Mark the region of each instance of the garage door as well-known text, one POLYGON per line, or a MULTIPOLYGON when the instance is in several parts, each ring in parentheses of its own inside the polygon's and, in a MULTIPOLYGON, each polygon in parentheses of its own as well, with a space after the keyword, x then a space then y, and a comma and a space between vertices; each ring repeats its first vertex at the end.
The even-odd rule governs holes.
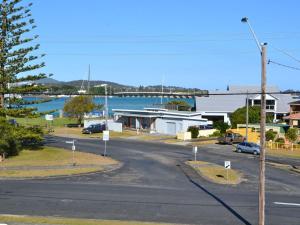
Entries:
POLYGON ((167 122, 167 134, 176 135, 176 123, 171 122, 167 122))

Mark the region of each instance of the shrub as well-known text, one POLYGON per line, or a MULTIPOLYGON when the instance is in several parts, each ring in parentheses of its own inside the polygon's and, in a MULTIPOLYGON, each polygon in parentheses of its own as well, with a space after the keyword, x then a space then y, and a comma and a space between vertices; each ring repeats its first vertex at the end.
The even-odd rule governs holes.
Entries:
POLYGON ((15 156, 24 148, 36 148, 42 145, 43 139, 43 133, 41 128, 39 127, 32 127, 26 128, 22 126, 17 127, 8 123, 4 118, 0 119, 0 132, 1 136, 0 143, 0 154, 4 154, 3 153, 7 156, 15 156))
POLYGON ((20 143, 23 148, 37 148, 41 146, 44 139, 43 136, 43 132, 42 128, 38 126, 33 126, 35 127, 29 127, 27 128, 23 127, 19 127, 16 132, 17 136, 17 141, 18 139, 20 143))
POLYGON ((212 134, 208 136, 211 137, 218 137, 222 136, 222 135, 219 130, 217 130, 212 134))
POLYGON ((188 132, 192 132, 191 133, 192 138, 197 138, 199 134, 199 128, 194 126, 188 128, 188 132))
POLYGON ((287 139, 291 142, 295 142, 297 140, 298 136, 298 130, 295 128, 289 128, 285 135, 287 139))
POLYGON ((18 155, 18 154, 21 149, 21 147, 19 141, 18 141, 14 132, 14 126, 6 122, 6 120, 2 118, 1 120, 0 118, 0 131, 1 135, 0 144, 0 154, 4 154, 3 153, 7 156, 11 156, 18 155))
POLYGON ((275 138, 277 134, 277 132, 275 132, 272 130, 268 130, 265 135, 266 141, 274 141, 275 138))
POLYGON ((285 139, 283 138, 278 138, 274 141, 280 143, 285 143, 285 139))
POLYGON ((219 130, 221 134, 225 134, 227 129, 228 129, 231 127, 227 124, 229 123, 225 123, 222 121, 216 121, 215 123, 214 121, 213 127, 218 130, 219 130))

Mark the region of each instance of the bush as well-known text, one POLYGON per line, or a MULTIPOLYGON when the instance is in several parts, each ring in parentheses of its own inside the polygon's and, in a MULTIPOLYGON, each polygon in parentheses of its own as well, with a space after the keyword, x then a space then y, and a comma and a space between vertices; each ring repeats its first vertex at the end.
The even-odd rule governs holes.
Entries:
POLYGON ((216 121, 215 123, 214 121, 213 127, 221 132, 219 133, 221 134, 225 134, 227 129, 228 129, 231 127, 227 124, 229 123, 225 123, 222 121, 216 121))
POLYGON ((21 146, 15 135, 14 130, 14 126, 10 124, 4 119, 0 119, 0 131, 1 135, 0 144, 0 154, 4 154, 7 156, 11 156, 18 155, 19 151, 21 150, 21 146))
POLYGON ((287 139, 291 142, 295 142, 298 138, 298 130, 295 128, 289 128, 285 135, 287 139))
POLYGON ((277 132, 275 132, 272 130, 268 130, 265 135, 266 141, 274 141, 275 138, 277 134, 277 132))
POLYGON ((0 154, 4 154, 3 153, 7 156, 15 156, 24 148, 36 148, 42 145, 43 139, 43 133, 41 128, 39 127, 32 127, 26 128, 22 126, 17 127, 8 123, 4 118, 0 119, 0 131, 1 135, 0 144, 0 154))
POLYGON ((222 135, 219 130, 218 130, 213 133, 214 134, 209 135, 209 137, 221 137, 222 135))
POLYGON ((197 138, 199 134, 199 128, 197 127, 189 127, 188 130, 188 132, 192 132, 191 133, 192 138, 197 138))
POLYGON ((285 139, 283 138, 278 138, 274 141, 280 143, 285 143, 285 139))
POLYGON ((27 128, 23 127, 19 127, 17 130, 16 135, 17 133, 17 141, 18 139, 20 143, 22 147, 23 148, 37 148, 41 146, 43 141, 44 141, 43 135, 43 131, 41 127, 37 126, 32 126, 34 127, 29 127, 27 128))

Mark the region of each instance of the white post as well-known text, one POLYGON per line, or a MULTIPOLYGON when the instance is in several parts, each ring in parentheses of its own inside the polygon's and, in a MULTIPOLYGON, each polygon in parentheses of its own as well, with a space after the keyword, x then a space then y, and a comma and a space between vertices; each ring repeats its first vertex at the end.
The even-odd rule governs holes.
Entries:
POLYGON ((75 160, 75 151, 76 149, 75 144, 75 140, 73 140, 72 147, 72 156, 73 166, 75 166, 76 165, 75 160))
POLYGON ((106 141, 104 141, 105 145, 104 154, 104 158, 106 155, 106 153, 107 149, 106 151, 107 146, 106 145, 106 141))

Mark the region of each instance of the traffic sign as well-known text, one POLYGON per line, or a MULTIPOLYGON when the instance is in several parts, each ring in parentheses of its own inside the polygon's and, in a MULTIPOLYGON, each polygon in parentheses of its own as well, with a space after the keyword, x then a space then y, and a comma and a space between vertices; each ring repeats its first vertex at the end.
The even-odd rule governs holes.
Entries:
POLYGON ((103 141, 109 141, 109 131, 103 131, 103 141))
POLYGON ((197 146, 194 146, 193 149, 193 153, 196 154, 198 150, 197 146))
POLYGON ((231 162, 229 161, 225 161, 224 164, 225 169, 231 169, 231 162))
POLYGON ((49 114, 46 114, 45 117, 46 120, 49 121, 53 121, 53 115, 49 114))

